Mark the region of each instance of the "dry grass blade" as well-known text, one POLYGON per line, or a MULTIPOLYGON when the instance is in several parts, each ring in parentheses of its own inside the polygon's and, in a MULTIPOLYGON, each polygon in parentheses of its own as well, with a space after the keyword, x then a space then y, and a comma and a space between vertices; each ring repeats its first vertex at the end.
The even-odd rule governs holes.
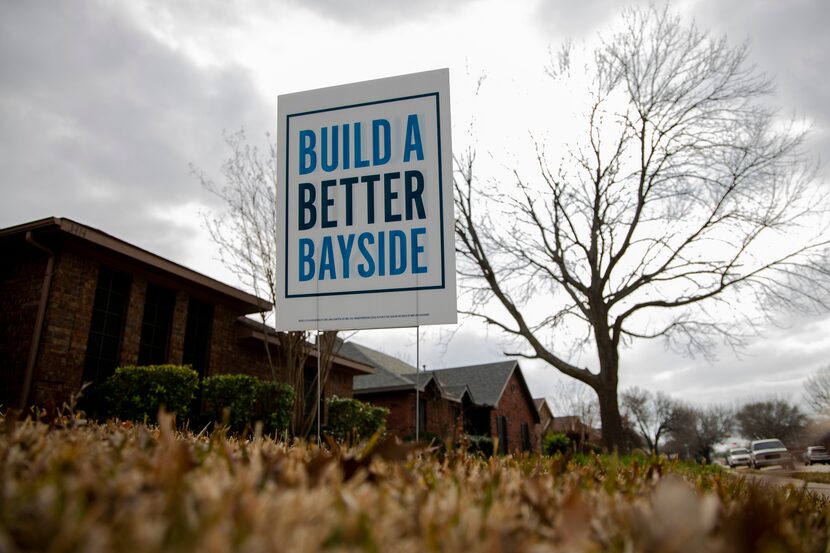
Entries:
POLYGON ((101 425, 50 425, 31 420, 0 419, 0 551, 109 552, 207 551, 211 552, 416 551, 476 552, 611 551, 827 551, 830 512, 826 500, 799 489, 764 489, 712 469, 646 459, 633 461, 599 456, 566 458, 511 456, 486 459, 455 451, 442 455, 391 439, 375 438, 360 448, 345 449, 332 442, 329 450, 302 443, 286 444, 256 435, 251 441, 229 437, 220 430, 209 436, 176 430, 171 415, 161 414, 158 427, 111 422, 101 425))

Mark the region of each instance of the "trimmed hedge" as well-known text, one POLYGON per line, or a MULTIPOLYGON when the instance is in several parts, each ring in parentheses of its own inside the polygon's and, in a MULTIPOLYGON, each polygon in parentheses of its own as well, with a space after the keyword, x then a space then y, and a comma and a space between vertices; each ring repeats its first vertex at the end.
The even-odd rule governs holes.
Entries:
POLYGON ((252 376, 240 374, 225 374, 206 377, 202 383, 204 406, 203 414, 209 422, 220 422, 228 424, 231 430, 238 433, 253 429, 256 421, 263 421, 265 433, 282 433, 289 428, 295 396, 293 388, 285 384, 260 380, 252 376))
POLYGON ((116 368, 114 374, 107 379, 103 391, 107 401, 110 414, 122 419, 140 421, 155 421, 159 408, 163 406, 169 411, 176 413, 180 420, 186 417, 188 409, 198 390, 198 373, 188 366, 166 365, 153 365, 149 366, 127 366, 116 368))
POLYGON ((389 409, 377 406, 354 399, 334 396, 326 400, 328 415, 327 433, 336 439, 353 443, 368 438, 377 432, 384 431, 389 409))
POLYGON ((488 435, 467 435, 466 439, 468 443, 468 447, 467 451, 472 454, 479 453, 486 457, 491 457, 494 453, 494 441, 492 437, 488 435))
POLYGON ((564 454, 571 449, 571 440, 563 433, 555 433, 547 432, 543 438, 542 445, 542 450, 544 454, 552 456, 558 453, 564 454))

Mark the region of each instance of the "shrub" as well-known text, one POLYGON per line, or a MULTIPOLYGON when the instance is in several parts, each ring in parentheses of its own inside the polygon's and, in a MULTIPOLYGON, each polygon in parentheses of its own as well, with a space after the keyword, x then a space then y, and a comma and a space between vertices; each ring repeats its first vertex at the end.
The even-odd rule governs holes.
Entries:
POLYGON ((486 457, 491 457, 494 452, 494 442, 491 436, 485 435, 470 435, 466 438, 469 445, 468 450, 469 453, 480 453, 486 457))
POLYGON ((386 424, 386 419, 389 413, 388 409, 359 401, 355 399, 334 396, 327 399, 328 421, 327 429, 329 434, 336 439, 351 442, 355 442, 370 437, 375 433, 384 429, 386 424))
POLYGON ((105 420, 109 415, 111 410, 107 401, 108 390, 107 381, 94 383, 89 382, 87 386, 81 389, 77 404, 77 410, 82 411, 85 417, 94 420, 105 420))
POLYGON ((164 365, 153 365, 149 366, 127 366, 117 368, 114 374, 107 379, 104 390, 110 414, 126 420, 147 420, 154 421, 160 407, 164 406, 169 411, 175 412, 183 419, 187 414, 188 408, 195 397, 198 389, 198 374, 188 366, 164 365))
POLYGON ((263 421, 265 433, 282 433, 289 427, 294 400, 294 390, 286 384, 260 380, 252 376, 240 374, 224 374, 205 378, 202 384, 204 407, 203 413, 209 422, 226 422, 232 431, 239 433, 253 428, 256 421, 263 421))
POLYGON ((548 432, 543 439, 542 450, 544 454, 553 456, 558 453, 563 454, 570 450, 571 446, 571 440, 563 433, 552 433, 548 432))

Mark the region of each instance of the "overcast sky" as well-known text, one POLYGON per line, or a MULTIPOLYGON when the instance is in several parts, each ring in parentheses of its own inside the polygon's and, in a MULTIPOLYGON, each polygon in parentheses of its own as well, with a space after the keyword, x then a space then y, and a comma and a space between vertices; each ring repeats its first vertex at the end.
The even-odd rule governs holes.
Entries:
MULTIPOLYGON (((0 0, 0 228, 52 215, 72 218, 234 285, 234 278, 220 266, 200 216, 219 206, 190 173, 190 163, 215 176, 228 151, 221 136, 244 127, 254 140, 275 129, 277 94, 444 67, 450 68, 454 148, 458 151, 472 144, 480 151, 507 160, 521 157, 516 149, 530 122, 542 122, 549 99, 543 95, 548 54, 569 38, 579 42, 614 22, 620 5, 612 0, 495 1, 485 0, 285 0, 267 1, 185 0, 177 2, 101 1, 52 2, 0 0), (479 95, 475 94, 481 75, 485 75, 479 95), (473 138, 467 132, 472 122, 477 130, 473 138)), ((736 44, 748 39, 753 63, 776 79, 775 106, 811 124, 810 151, 826 160, 830 147, 830 6, 826 0, 741 1, 703 0, 671 3, 675 10, 736 44)), ((715 362, 684 358, 664 350, 660 342, 640 344, 622 353, 621 387, 637 385, 698 403, 735 402, 777 394, 799 399, 803 378, 830 361, 830 317, 781 320, 738 357, 724 350, 715 362)), ((499 335, 468 321, 459 327, 423 328, 419 362, 431 368, 497 360, 503 350, 499 335)), ((415 363, 415 330, 361 332, 355 339, 415 363)), ((523 361, 533 395, 546 395, 556 374, 554 370, 523 361)), ((828 183, 826 165, 819 178, 828 183)))

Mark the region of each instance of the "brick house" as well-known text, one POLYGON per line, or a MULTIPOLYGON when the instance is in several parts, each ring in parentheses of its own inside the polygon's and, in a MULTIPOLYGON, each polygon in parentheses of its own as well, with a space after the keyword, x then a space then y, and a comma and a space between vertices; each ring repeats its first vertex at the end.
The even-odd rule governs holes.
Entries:
POLYGON ((537 435, 540 440, 541 445, 541 440, 550 429, 550 426, 554 417, 552 411, 545 398, 535 398, 534 402, 540 417, 540 422, 537 428, 537 435))
POLYGON ((586 424, 577 416, 573 415, 565 416, 553 417, 548 428, 550 432, 565 434, 572 442, 577 449, 585 450, 591 447, 599 447, 601 443, 601 430, 592 427, 586 424))
POLYGON ((471 433, 489 435, 499 440, 499 453, 510 451, 539 451, 539 443, 536 427, 540 422, 540 417, 518 362, 514 360, 431 371, 446 389, 456 389, 461 386, 467 386, 472 403, 464 408, 465 424, 471 433))
POLYGON ((456 391, 447 390, 441 385, 432 372, 422 372, 418 375, 414 367, 394 357, 353 342, 346 342, 339 350, 340 354, 375 368, 374 374, 355 377, 353 386, 355 398, 389 409, 386 426, 388 431, 407 438, 415 437, 417 416, 420 420, 419 430, 425 436, 436 436, 443 440, 453 436, 465 402, 470 403, 469 395, 466 390, 456 391), (416 395, 419 403, 416 410, 416 395))
MULTIPOLYGON (((245 316, 272 309, 270 303, 88 226, 63 218, 48 218, 0 230, 0 404, 5 407, 23 405, 59 406, 86 381, 101 382, 118 366, 134 364, 190 364, 202 376, 226 373, 245 373, 264 378, 271 378, 264 342, 274 347, 274 334, 245 316)), ((337 356, 323 395, 350 396, 352 376, 370 373, 372 367, 337 356)), ((316 367, 315 350, 310 351, 309 367, 316 367)))
POLYGON ((454 436, 460 416, 466 433, 498 437, 500 452, 515 451, 537 451, 539 447, 538 429, 539 415, 517 361, 513 360, 487 364, 422 372, 416 375, 416 368, 393 357, 355 343, 346 343, 340 351, 342 355, 358 360, 375 368, 375 374, 354 377, 354 398, 391 409, 386 425, 389 430, 403 436, 414 436, 416 416, 416 387, 418 391, 420 425, 427 433, 446 438, 454 436))

